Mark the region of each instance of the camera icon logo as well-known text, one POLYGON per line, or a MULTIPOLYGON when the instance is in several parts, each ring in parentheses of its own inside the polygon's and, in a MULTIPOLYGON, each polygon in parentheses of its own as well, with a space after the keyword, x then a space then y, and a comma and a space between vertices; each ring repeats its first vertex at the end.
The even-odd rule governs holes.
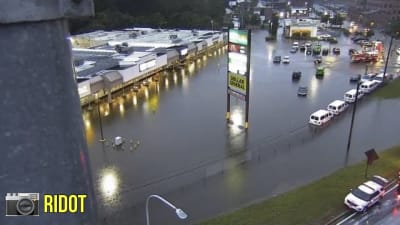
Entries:
POLYGON ((6 216, 38 216, 39 214, 39 193, 9 193, 5 196, 6 204, 6 216))

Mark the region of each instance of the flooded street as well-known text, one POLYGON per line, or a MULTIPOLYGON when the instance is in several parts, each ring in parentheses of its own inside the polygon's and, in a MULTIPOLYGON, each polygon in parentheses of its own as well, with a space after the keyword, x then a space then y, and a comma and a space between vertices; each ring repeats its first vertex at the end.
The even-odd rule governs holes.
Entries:
MULTIPOLYGON (((367 96, 358 103, 353 132, 353 140, 349 154, 346 153, 347 136, 349 131, 352 107, 346 112, 336 118, 325 129, 309 130, 308 121, 310 114, 319 109, 325 109, 328 104, 337 99, 342 99, 345 92, 356 86, 348 81, 350 76, 365 73, 365 64, 349 64, 348 49, 356 47, 351 40, 341 37, 338 45, 341 49, 341 56, 324 56, 325 76, 321 81, 315 78, 315 67, 312 56, 306 56, 302 53, 290 54, 291 41, 284 39, 273 42, 265 42, 266 31, 257 31, 252 34, 252 49, 249 129, 247 133, 240 128, 244 121, 244 103, 231 97, 232 123, 228 124, 225 119, 226 105, 226 70, 227 65, 226 50, 220 49, 211 55, 202 58, 177 71, 161 73, 160 82, 152 82, 148 88, 144 87, 136 94, 127 90, 125 97, 116 97, 113 104, 100 104, 105 142, 99 142, 100 132, 96 106, 90 111, 85 109, 83 114, 93 176, 98 197, 99 210, 103 224, 145 224, 145 199, 152 194, 162 195, 189 214, 189 219, 179 222, 172 210, 157 202, 151 200, 150 215, 153 224, 191 224, 233 210, 261 199, 265 199, 315 180, 349 164, 365 159, 364 152, 371 148, 380 150, 400 143, 400 117, 400 100, 378 100, 367 96), (291 64, 272 64, 273 55, 290 56, 291 64), (121 149, 114 149, 110 143, 115 136, 122 136, 126 141, 121 149), (297 97, 297 90, 300 85, 308 86, 309 93, 306 98, 297 97), (292 82, 291 73, 299 69, 303 74, 299 82, 292 82)), ((379 71, 380 63, 368 70, 379 71)))

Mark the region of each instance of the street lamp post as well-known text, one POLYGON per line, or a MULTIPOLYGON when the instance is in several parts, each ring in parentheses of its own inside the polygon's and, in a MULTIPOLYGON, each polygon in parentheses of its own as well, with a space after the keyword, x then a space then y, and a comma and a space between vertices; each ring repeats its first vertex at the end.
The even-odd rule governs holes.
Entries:
POLYGON ((97 104, 97 108, 99 120, 100 129, 101 135, 101 139, 98 141, 103 142, 105 141, 105 140, 103 132, 102 121, 100 110, 100 106, 98 94, 96 92, 97 104))
POLYGON ((165 199, 158 195, 150 195, 146 200, 146 224, 149 225, 150 225, 149 214, 149 201, 151 198, 155 198, 160 200, 165 204, 171 208, 175 210, 176 215, 181 219, 186 219, 187 217, 187 215, 182 209, 178 208, 171 203, 165 199))
MULTIPOLYGON (((357 106, 359 90, 361 83, 362 82, 358 82, 357 85, 355 97, 354 107, 353 108, 350 127, 348 138, 347 149, 346 151, 348 155, 350 149, 352 136, 353 125, 354 123, 355 114, 357 106)), ((367 72, 367 68, 369 67, 366 67, 366 74, 367 72)))

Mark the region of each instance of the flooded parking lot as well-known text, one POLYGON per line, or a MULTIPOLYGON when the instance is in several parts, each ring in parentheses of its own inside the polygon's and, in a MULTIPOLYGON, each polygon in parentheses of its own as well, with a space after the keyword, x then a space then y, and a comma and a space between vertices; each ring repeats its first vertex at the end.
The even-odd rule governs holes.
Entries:
MULTIPOLYGON (((345 92, 356 86, 348 81, 351 75, 365 73, 365 64, 349 64, 348 48, 354 48, 354 44, 348 38, 340 37, 338 46, 342 49, 339 56, 331 55, 323 57, 324 79, 316 79, 313 58, 302 53, 289 53, 292 41, 283 39, 272 42, 265 42, 266 31, 253 32, 251 71, 250 116, 248 133, 239 127, 243 125, 244 109, 242 101, 232 99, 232 123, 227 124, 225 119, 226 103, 226 51, 221 49, 176 71, 162 73, 159 82, 152 82, 148 88, 143 88, 136 94, 131 92, 123 98, 118 96, 111 105, 101 104, 100 109, 105 137, 109 140, 116 136, 121 136, 127 140, 121 149, 114 149, 109 141, 104 143, 100 142, 99 122, 96 110, 84 110, 83 114, 93 173, 99 200, 99 208, 105 224, 143 224, 145 220, 144 202, 149 194, 161 194, 189 213, 189 220, 182 224, 192 223, 283 192, 316 179, 350 163, 364 159, 364 152, 370 148, 383 149, 399 143, 400 120, 397 115, 400 110, 400 100, 376 100, 368 96, 361 100, 357 110, 353 133, 353 141, 349 154, 346 153, 347 136, 350 125, 351 109, 333 120, 330 125, 320 130, 310 130, 307 123, 309 115, 316 110, 324 108, 335 99, 342 99, 345 92), (271 63, 274 55, 289 55, 291 62, 287 65, 271 63), (300 85, 308 86, 309 93, 306 98, 297 97, 297 90, 300 85), (302 78, 297 82, 292 82, 292 71, 302 71, 302 78)), ((156 203, 152 203, 153 223, 174 224, 180 223, 171 212, 156 203)), ((378 71, 382 63, 378 63, 375 68, 368 69, 378 71)))

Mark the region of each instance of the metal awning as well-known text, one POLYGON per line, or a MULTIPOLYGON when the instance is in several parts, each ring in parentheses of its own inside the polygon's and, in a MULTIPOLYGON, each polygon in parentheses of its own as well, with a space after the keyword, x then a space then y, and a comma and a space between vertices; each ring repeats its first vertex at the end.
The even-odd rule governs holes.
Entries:
POLYGON ((104 82, 103 77, 98 75, 99 76, 95 76, 90 79, 90 89, 92 94, 94 94, 103 89, 104 89, 104 82))
POLYGON ((102 75, 102 76, 104 80, 104 84, 105 88, 109 90, 116 86, 117 86, 123 83, 123 78, 119 71, 108 71, 103 74, 102 75))

